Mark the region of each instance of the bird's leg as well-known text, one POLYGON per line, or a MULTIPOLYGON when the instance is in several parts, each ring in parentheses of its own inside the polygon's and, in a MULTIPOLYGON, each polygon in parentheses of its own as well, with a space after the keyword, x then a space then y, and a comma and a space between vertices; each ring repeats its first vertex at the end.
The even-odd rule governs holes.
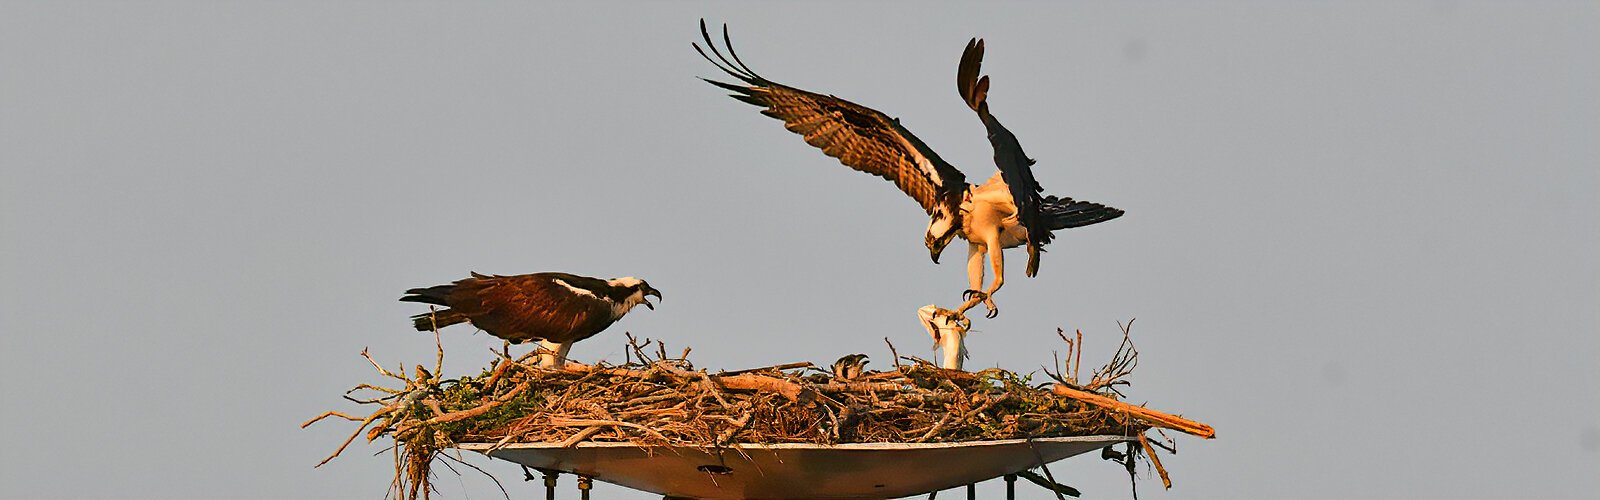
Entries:
POLYGON ((557 343, 544 340, 539 340, 539 366, 543 368, 550 368, 559 369, 564 367, 566 358, 572 344, 571 342, 565 343, 557 343))
POLYGON ((954 311, 957 316, 964 316, 964 312, 973 307, 986 298, 985 294, 981 291, 984 275, 983 259, 985 255, 984 244, 977 242, 969 242, 969 255, 967 261, 967 268, 969 280, 969 289, 963 292, 963 298, 967 301, 954 311))
POLYGON ((988 244, 989 252, 989 258, 993 267, 994 275, 989 288, 984 294, 983 299, 984 304, 988 310, 986 317, 992 319, 998 315, 998 309, 992 298, 993 294, 997 292, 1003 284, 1004 280, 1004 264, 1003 249, 995 241, 988 244))

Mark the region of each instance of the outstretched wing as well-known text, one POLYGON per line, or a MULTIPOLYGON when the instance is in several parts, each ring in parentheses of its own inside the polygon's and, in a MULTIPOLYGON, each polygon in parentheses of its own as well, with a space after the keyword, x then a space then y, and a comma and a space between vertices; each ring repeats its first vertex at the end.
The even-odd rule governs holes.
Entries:
POLYGON ((775 83, 756 74, 745 65, 734 52, 725 25, 723 40, 729 57, 724 57, 710 37, 705 22, 701 20, 702 35, 715 60, 697 44, 693 44, 698 53, 724 72, 744 83, 740 85, 705 79, 708 83, 733 92, 730 97, 765 108, 761 113, 783 121, 787 129, 803 136, 806 142, 851 168, 890 180, 901 190, 914 199, 930 214, 943 205, 952 216, 956 213, 967 185, 964 175, 946 162, 892 118, 878 111, 829 95, 822 95, 775 83))
POLYGON ((979 77, 984 49, 983 40, 973 38, 965 49, 958 68, 958 91, 963 99, 982 119, 994 152, 994 160, 1011 194, 1018 211, 1019 222, 1027 229, 1029 237, 1028 245, 1029 257, 1027 276, 1035 276, 1038 266, 1038 255, 1051 238, 1050 229, 1041 216, 1042 188, 1037 184, 1031 171, 1034 160, 1027 157, 1015 136, 1001 124, 989 111, 986 100, 989 83, 988 76, 979 77))

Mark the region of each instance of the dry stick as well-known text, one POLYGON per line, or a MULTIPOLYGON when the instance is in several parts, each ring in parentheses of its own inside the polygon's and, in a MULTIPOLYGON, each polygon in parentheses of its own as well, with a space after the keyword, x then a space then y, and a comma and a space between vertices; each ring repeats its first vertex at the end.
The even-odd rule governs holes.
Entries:
POLYGON ((913 441, 918 443, 925 442, 933 437, 937 432, 943 428, 953 415, 951 412, 945 412, 944 416, 927 431, 924 435, 913 441))
MULTIPOLYGON (((368 349, 364 348, 361 354, 364 358, 368 360, 380 374, 410 383, 410 380, 402 376, 396 375, 394 373, 390 372, 379 365, 369 354, 368 349)), ((403 368, 400 372, 404 372, 403 368)))
POLYGON ((735 426, 726 430, 717 437, 716 443, 720 445, 725 444, 748 425, 754 413, 747 412, 739 419, 731 421, 735 426))
MULTIPOLYGON (((442 365, 444 357, 444 351, 442 347, 442 342, 440 338, 439 330, 435 322, 433 330, 436 342, 436 363, 434 373, 435 377, 442 375, 442 365)), ((432 310, 434 306, 430 306, 430 310, 432 310)))
MULTIPOLYGON (((1037 463, 1044 472, 1049 482, 1053 485, 1058 484, 1053 477, 1053 475, 1048 468, 1042 455, 1033 444, 1033 438, 1030 436, 1026 441, 1036 458, 1037 463)), ((1058 500, 1064 500, 1063 492, 1053 486, 1050 486, 1051 491, 1056 494, 1058 500)))
POLYGON ((428 397, 422 401, 426 407, 427 407, 433 412, 435 416, 441 416, 446 413, 440 406, 439 401, 433 397, 428 397))
MULTIPOLYGON (((1059 370, 1059 377, 1055 377, 1058 381, 1070 383, 1076 385, 1078 380, 1074 379, 1069 381, 1065 378, 1073 373, 1073 359, 1076 345, 1073 340, 1069 338, 1064 334, 1064 330, 1058 327, 1056 332, 1059 338, 1064 341, 1068 348, 1065 364, 1063 366, 1057 358, 1056 363, 1059 370)), ((1053 350, 1053 359, 1056 354, 1053 350)))
POLYGON ((552 417, 550 420, 550 425, 563 427, 584 426, 602 426, 625 427, 640 430, 666 442, 672 441, 656 430, 642 425, 627 422, 590 419, 579 419, 563 417, 552 417))
POLYGON ((562 441, 559 445, 562 448, 569 448, 574 446, 583 441, 588 439, 608 427, 607 426, 595 425, 583 429, 576 433, 572 436, 562 441))
POLYGON ((728 371, 720 371, 714 376, 729 376, 755 372, 771 370, 785 370, 797 368, 813 367, 814 363, 807 361, 797 362, 780 364, 762 367, 728 371))
POLYGON ((730 405, 722 396, 721 391, 718 390, 717 386, 705 372, 701 371, 702 372, 694 372, 700 378, 701 384, 710 395, 720 403, 724 408, 730 405))
MULTIPOLYGON (((391 447, 393 458, 395 473, 391 483, 393 493, 398 499, 403 493, 403 479, 401 473, 403 468, 403 464, 400 447, 398 444, 391 447)), ((386 491, 386 499, 388 494, 386 491)))
MULTIPOLYGON (((440 454, 448 459, 454 460, 461 464, 474 469, 488 477, 497 485, 507 500, 510 499, 509 494, 500 481, 496 477, 479 467, 469 463, 458 457, 453 457, 447 454, 440 454)), ((449 467, 447 463, 445 464, 449 467)))
POLYGON ((1165 450, 1175 455, 1177 453, 1176 448, 1176 443, 1170 437, 1166 436, 1162 430, 1158 428, 1156 431, 1162 438, 1167 440, 1169 443, 1163 443, 1159 441, 1149 441, 1151 445, 1165 450))
POLYGON ((1080 491, 1070 486, 1053 482, 1044 477, 1030 471, 1025 470, 1016 472, 1017 476, 1025 479, 1039 486, 1070 496, 1077 497, 1081 495, 1080 491))
POLYGON ((1215 438, 1215 430, 1208 425, 1169 414, 1122 402, 1095 393, 1078 390, 1059 383, 1052 385, 1052 393, 1057 396, 1066 397, 1086 403, 1116 411, 1122 411, 1151 422, 1157 426, 1171 429, 1208 439, 1215 438))
MULTIPOLYGON (((329 456, 317 464, 314 468, 318 468, 339 455, 363 430, 375 420, 381 416, 390 412, 392 408, 385 408, 374 413, 362 421, 357 430, 353 433, 329 456)), ((307 426, 312 422, 307 422, 307 426)))
MULTIPOLYGON (((357 385, 344 394, 348 396, 350 394, 363 389, 377 391, 395 395, 402 394, 407 391, 386 388, 377 386, 370 384, 363 383, 357 385)), ((386 398, 378 398, 371 400, 355 400, 359 402, 375 402, 386 398)))
POLYGON ((891 351, 892 359, 893 363, 896 368, 900 368, 900 357, 892 343, 887 336, 883 338, 891 351))
POLYGON ((314 423, 330 416, 337 416, 352 421, 356 421, 358 422, 363 420, 363 418, 355 417, 336 411, 328 411, 328 412, 313 418, 303 423, 299 428, 305 428, 314 423))
POLYGON ((1170 478, 1167 471, 1162 464, 1151 444, 1142 432, 1139 436, 1139 441, 1147 456, 1149 456, 1157 471, 1166 489, 1170 490, 1172 486, 1170 478))
POLYGON ((801 385, 782 379, 757 375, 746 374, 726 377, 718 377, 714 379, 718 385, 728 389, 739 390, 752 390, 772 392, 780 394, 791 401, 805 403, 815 397, 815 393, 801 385))
POLYGON ((914 386, 893 382, 855 382, 833 382, 813 385, 813 388, 822 393, 843 393, 847 392, 866 393, 878 391, 891 392, 898 392, 915 390, 914 386))
POLYGON ((485 391, 492 391, 499 380, 515 362, 508 357, 506 357, 499 362, 489 378, 486 381, 483 386, 485 391))
POLYGON ((1080 370, 1081 366, 1082 340, 1082 333, 1080 328, 1076 330, 1077 337, 1075 352, 1076 359, 1073 363, 1074 370, 1073 377, 1073 383, 1075 384, 1079 383, 1080 370))

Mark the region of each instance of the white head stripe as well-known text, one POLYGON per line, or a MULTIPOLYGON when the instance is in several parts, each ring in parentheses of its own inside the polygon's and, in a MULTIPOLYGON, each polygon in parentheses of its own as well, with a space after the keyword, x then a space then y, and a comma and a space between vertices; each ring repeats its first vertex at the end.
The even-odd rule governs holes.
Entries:
POLYGON ((611 286, 627 288, 636 286, 643 281, 633 277, 622 277, 608 280, 608 282, 611 286))

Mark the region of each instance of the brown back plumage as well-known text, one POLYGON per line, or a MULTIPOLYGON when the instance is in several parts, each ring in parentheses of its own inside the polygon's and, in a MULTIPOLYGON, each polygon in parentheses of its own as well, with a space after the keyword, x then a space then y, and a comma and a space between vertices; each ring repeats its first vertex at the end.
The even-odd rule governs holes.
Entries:
POLYGON ((611 305, 595 296, 579 294, 555 281, 559 280, 579 289, 603 290, 608 288, 603 280, 561 273, 544 273, 510 276, 492 276, 473 273, 472 277, 446 285, 411 290, 401 300, 442 305, 450 309, 414 317, 416 325, 420 331, 466 321, 494 336, 517 343, 539 339, 562 343, 582 340, 600 332, 614 322, 611 305))

